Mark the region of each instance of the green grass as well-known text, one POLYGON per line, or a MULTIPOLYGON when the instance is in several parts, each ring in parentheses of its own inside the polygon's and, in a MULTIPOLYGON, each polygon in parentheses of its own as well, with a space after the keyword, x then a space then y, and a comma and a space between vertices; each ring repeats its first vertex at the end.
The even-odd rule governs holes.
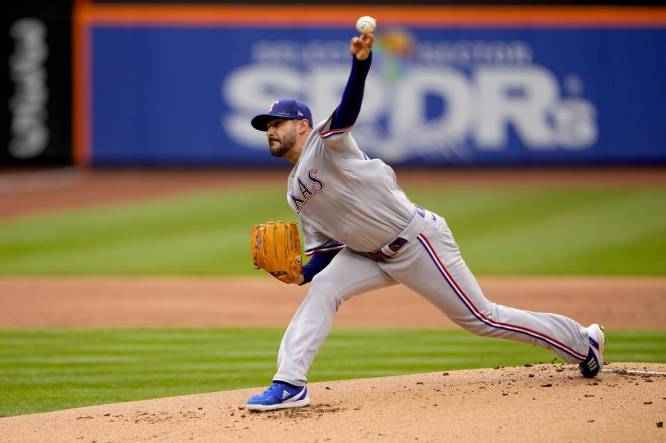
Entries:
MULTIPOLYGON (((415 188, 406 190, 413 200, 445 216, 470 267, 477 274, 513 275, 666 275, 666 188, 586 189, 512 188, 482 188, 415 188)), ((251 273, 248 239, 249 225, 271 219, 297 219, 286 204, 284 189, 253 187, 201 193, 141 203, 107 205, 99 208, 25 217, 0 222, 0 275, 230 275, 251 273)))
MULTIPOLYGON (((205 330, 150 329, 146 330, 24 330, 0 331, 0 417, 81 406, 265 385, 274 373, 277 349, 283 331, 276 329, 227 329, 205 330)), ((367 330, 334 330, 324 345, 310 373, 310 381, 320 381, 471 368, 519 365, 553 360, 554 354, 536 347, 512 342, 477 337, 460 330, 367 330)), ((666 362, 666 331, 654 332, 610 331, 607 357, 611 361, 666 362)))

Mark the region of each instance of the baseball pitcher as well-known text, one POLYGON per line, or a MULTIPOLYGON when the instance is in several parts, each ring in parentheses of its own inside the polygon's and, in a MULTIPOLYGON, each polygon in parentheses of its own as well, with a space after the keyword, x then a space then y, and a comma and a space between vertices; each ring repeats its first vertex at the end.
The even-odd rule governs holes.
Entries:
POLYGON ((315 126, 308 106, 294 99, 279 99, 270 104, 268 112, 254 117, 251 122, 253 127, 266 133, 269 150, 273 156, 284 158, 294 165, 288 180, 287 202, 300 218, 306 254, 313 257, 305 266, 300 267, 300 244, 297 240, 298 231, 279 223, 256 226, 253 231, 252 246, 256 266, 265 269, 285 283, 310 284, 309 292, 293 317, 282 339, 278 359, 278 367, 271 386, 263 393, 250 398, 247 404, 249 410, 259 411, 307 406, 310 402, 306 384, 308 370, 330 329, 336 312, 341 303, 360 293, 391 285, 403 284, 422 295, 460 326, 475 334, 524 342, 550 349, 565 361, 579 363, 583 377, 594 377, 602 367, 605 339, 602 327, 596 324, 586 327, 562 315, 526 311, 496 304, 488 300, 461 256, 459 249, 444 218, 411 202, 398 185, 393 170, 379 159, 369 159, 352 137, 351 131, 361 110, 365 82, 372 60, 373 32, 351 38, 352 67, 340 103, 328 118, 315 126))

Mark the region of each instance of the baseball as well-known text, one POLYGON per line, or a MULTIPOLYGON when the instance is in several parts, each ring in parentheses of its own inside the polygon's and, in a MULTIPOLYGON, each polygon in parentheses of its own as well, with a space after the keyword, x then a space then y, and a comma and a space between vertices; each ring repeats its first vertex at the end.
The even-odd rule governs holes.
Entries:
POLYGON ((376 28, 376 21, 373 17, 369 16, 362 16, 357 20, 356 24, 356 28, 360 33, 365 34, 374 32, 376 28))

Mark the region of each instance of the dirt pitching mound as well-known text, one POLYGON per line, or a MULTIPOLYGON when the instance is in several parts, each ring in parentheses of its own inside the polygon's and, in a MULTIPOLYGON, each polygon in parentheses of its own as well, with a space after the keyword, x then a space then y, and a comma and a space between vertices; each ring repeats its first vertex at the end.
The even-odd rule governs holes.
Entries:
POLYGON ((141 441, 305 441, 309 442, 364 441, 515 441, 527 439, 533 441, 664 441, 666 434, 663 424, 666 418, 666 364, 623 363, 606 366, 598 378, 591 380, 580 377, 576 365, 542 365, 508 368, 458 371, 310 384, 311 406, 302 409, 250 414, 244 407, 244 401, 260 389, 248 389, 90 407, 0 419, 0 433, 3 441, 14 442, 79 441, 94 442, 141 441))

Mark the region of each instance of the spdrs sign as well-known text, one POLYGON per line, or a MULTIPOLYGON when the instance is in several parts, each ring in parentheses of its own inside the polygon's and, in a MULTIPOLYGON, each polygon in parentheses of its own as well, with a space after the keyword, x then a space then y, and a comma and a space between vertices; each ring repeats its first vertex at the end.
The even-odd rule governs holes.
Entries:
MULTIPOLYGON (((426 161, 430 163, 507 162, 522 162, 533 156, 546 160, 566 159, 570 153, 593 149, 599 140, 598 108, 604 100, 586 90, 586 83, 594 83, 593 74, 582 67, 567 69, 548 59, 549 49, 544 56, 529 41, 519 40, 517 32, 467 32, 469 40, 460 40, 440 31, 410 31, 398 29, 384 33, 378 38, 372 73, 367 83, 363 112, 354 133, 363 147, 370 152, 394 163, 426 161)), ((346 41, 312 41, 305 43, 284 39, 256 41, 250 48, 251 60, 235 68, 222 82, 222 101, 233 111, 222 120, 225 131, 236 143, 263 148, 266 143, 248 128, 247 120, 273 100, 275 95, 300 97, 312 105, 314 114, 326 118, 339 100, 349 71, 350 59, 346 41)))
MULTIPOLYGON (((666 125, 662 124, 666 99, 666 26, 650 23, 596 27, 591 24, 568 26, 467 25, 454 27, 438 24, 434 21, 411 23, 409 17, 382 23, 381 17, 362 113, 353 133, 364 151, 395 164, 554 164, 662 163, 666 161, 666 125)), ((228 23, 222 19, 198 23, 136 23, 131 26, 107 20, 91 20, 88 97, 91 116, 79 159, 96 164, 188 164, 251 165, 276 163, 266 152, 265 136, 250 127, 251 116, 265 111, 276 98, 295 97, 310 104, 316 121, 327 117, 339 101, 352 62, 347 45, 354 28, 333 22, 296 30, 283 23, 228 23)))

